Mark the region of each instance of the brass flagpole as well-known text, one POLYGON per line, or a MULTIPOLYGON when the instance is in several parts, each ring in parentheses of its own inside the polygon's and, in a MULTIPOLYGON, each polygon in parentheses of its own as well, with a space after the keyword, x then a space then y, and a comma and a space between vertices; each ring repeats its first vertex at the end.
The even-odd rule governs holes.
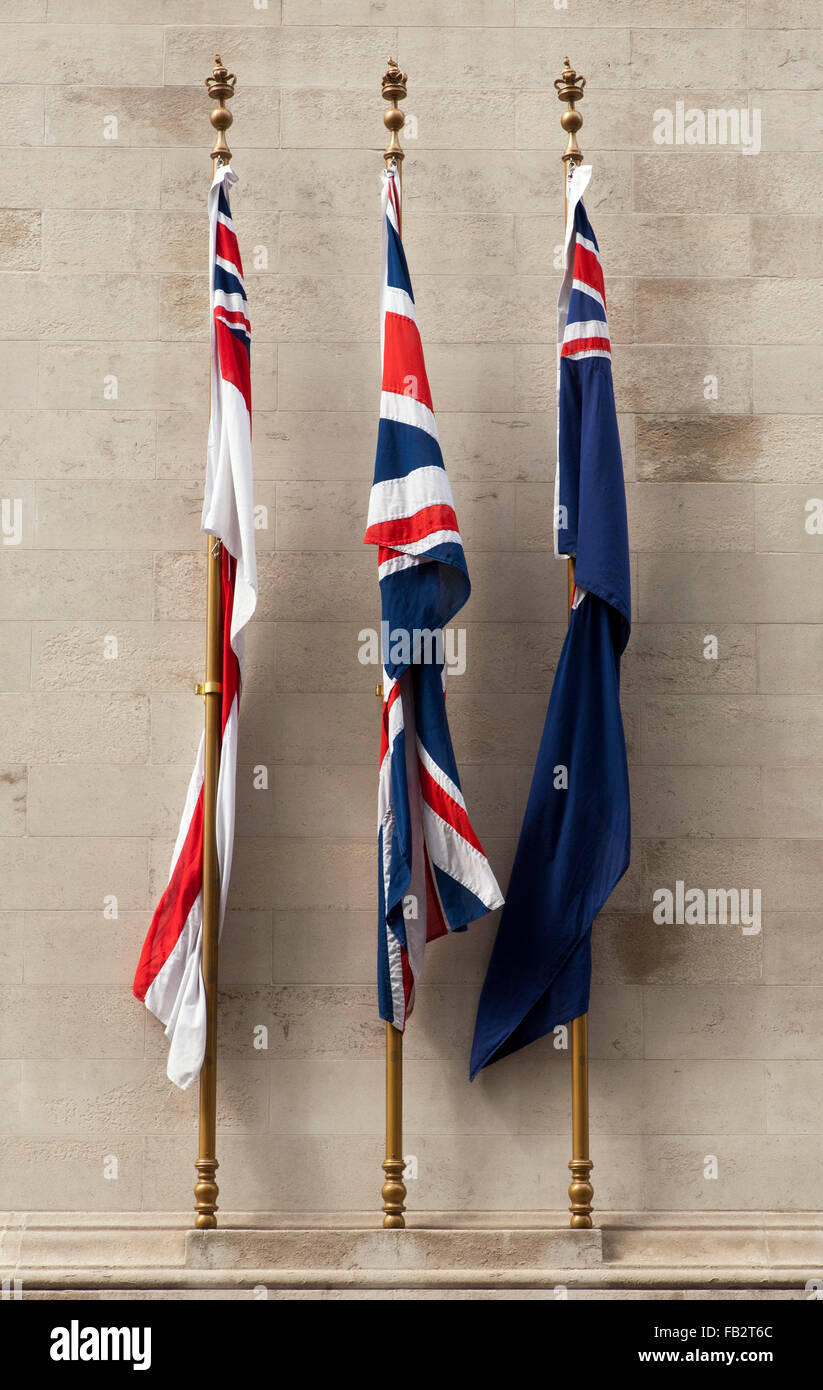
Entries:
MULTIPOLYGON (((200 1076, 199 1117, 198 1175, 194 1190, 197 1229, 211 1229, 217 1225, 216 1096, 220 880, 216 833, 217 793, 221 751, 222 670, 222 618, 221 546, 210 534, 207 539, 205 680, 195 688, 204 699, 205 712, 202 921, 202 974, 206 999, 206 1049, 200 1076)), ((224 135, 234 119, 224 103, 234 95, 235 77, 226 70, 218 54, 213 72, 205 81, 210 97, 219 104, 209 114, 216 138, 211 154, 214 175, 220 165, 230 161, 231 153, 224 135)))
MULTIPOLYGON (((382 1166, 385 1176, 381 1192, 383 1203, 383 1228, 405 1228, 404 1216, 406 1189, 403 1179, 405 1164, 403 1156, 403 1033, 386 1021, 386 1095, 385 1156, 382 1166)), ((391 105, 384 112, 384 123, 390 135, 383 157, 387 168, 394 166, 402 189, 402 172, 404 153, 398 138, 406 117, 397 104, 407 96, 407 77, 390 57, 387 70, 382 79, 382 95, 391 105)), ((398 225, 402 236, 402 199, 398 217, 398 225)))
MULTIPOLYGON (((592 1227, 592 1204, 594 1192, 590 1177, 593 1165, 589 1155, 589 1118, 588 1015, 584 1014, 571 1022, 572 1111, 572 1157, 569 1163, 572 1179, 569 1189, 570 1207, 570 1224, 572 1228, 587 1229, 592 1227)), ((568 105, 561 117, 561 125, 568 138, 562 157, 564 168, 564 227, 568 212, 568 181, 574 167, 582 163, 583 156, 576 138, 584 120, 574 104, 583 98, 586 79, 575 72, 566 56, 562 75, 554 83, 559 100, 568 105)), ((573 556, 568 558, 568 610, 570 616, 574 593, 575 562, 573 556)))

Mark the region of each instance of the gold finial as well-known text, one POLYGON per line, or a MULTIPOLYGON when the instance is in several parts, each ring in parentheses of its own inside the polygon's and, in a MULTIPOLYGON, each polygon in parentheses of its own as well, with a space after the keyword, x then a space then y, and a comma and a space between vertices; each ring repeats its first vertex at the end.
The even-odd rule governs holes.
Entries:
POLYGON ((387 70, 382 79, 382 93, 385 100, 391 103, 390 108, 384 112, 384 123, 390 134, 389 142, 384 152, 384 157, 387 167, 393 162, 400 166, 405 155, 399 141, 398 134, 405 122, 405 114, 398 108, 398 103, 407 97, 407 74, 401 71, 393 58, 389 57, 387 70))
POLYGON ((236 76, 229 73, 220 56, 216 54, 214 72, 204 80, 211 98, 219 103, 210 113, 210 121, 217 134, 216 140, 211 153, 214 170, 222 164, 228 164, 231 159, 231 153, 224 134, 233 122, 233 115, 224 103, 235 95, 236 76))
POLYGON ((562 158, 568 169, 569 163, 576 165, 582 163, 583 155, 577 143, 576 135, 583 123, 582 115, 575 108, 575 103, 583 99, 586 79, 575 72, 569 63, 569 59, 565 56, 564 61, 565 65, 561 77, 555 80, 554 84, 559 100, 568 104, 568 108, 561 117, 561 125, 569 137, 562 158))

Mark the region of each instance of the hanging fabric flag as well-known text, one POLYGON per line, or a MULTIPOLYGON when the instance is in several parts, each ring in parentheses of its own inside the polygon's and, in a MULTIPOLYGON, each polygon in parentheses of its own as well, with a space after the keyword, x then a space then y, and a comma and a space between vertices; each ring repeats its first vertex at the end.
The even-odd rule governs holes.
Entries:
MULTIPOLYGON (((239 698, 243 672, 244 630, 256 606, 257 580, 254 533, 251 440, 250 329, 241 260, 231 216, 227 191, 238 177, 228 165, 219 167, 209 193, 211 317, 211 407, 202 526, 221 548, 223 620, 221 751, 217 798, 217 845, 220 880, 220 924, 222 928, 229 885, 233 847, 239 698)), ((170 1044, 167 1071, 171 1081, 185 1090, 200 1073, 206 1041, 206 1001, 201 969, 204 742, 202 736, 171 864, 169 880, 150 925, 135 976, 134 993, 165 1024, 170 1044)))
POLYGON ((469 598, 470 584, 451 493, 438 440, 408 270, 399 230, 400 186, 394 168, 383 172, 383 251, 381 330, 383 375, 377 452, 365 543, 378 545, 378 574, 382 601, 383 701, 378 804, 378 991, 380 1016, 402 1031, 412 1009, 426 941, 459 929, 503 903, 500 891, 466 813, 446 717, 443 629, 469 598))
POLYGON ((611 354, 602 271, 597 244, 581 199, 592 172, 589 166, 576 168, 569 182, 564 277, 558 305, 558 456, 555 486, 555 554, 576 557, 575 588, 569 625, 557 668, 507 898, 479 1004, 471 1061, 472 1078, 484 1067, 588 1011, 591 967, 590 943, 592 922, 628 866, 630 855, 629 782, 619 694, 620 661, 630 631, 630 579, 625 494, 611 372, 611 354))

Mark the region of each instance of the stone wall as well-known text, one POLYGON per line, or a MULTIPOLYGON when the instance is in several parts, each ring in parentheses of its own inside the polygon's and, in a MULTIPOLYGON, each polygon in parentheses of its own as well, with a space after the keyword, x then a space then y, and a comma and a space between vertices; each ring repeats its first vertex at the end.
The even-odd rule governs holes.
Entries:
MULTIPOLYGON (((211 135, 203 80, 218 50, 239 78, 231 140, 240 181, 232 200, 251 293, 256 494, 268 516, 259 534, 260 606, 252 627, 239 768, 238 842, 222 962, 219 1172, 224 1210, 374 1210, 382 1177, 382 1052, 374 986, 377 670, 358 662, 358 633, 379 623, 374 554, 362 546, 378 410, 379 177, 384 134, 379 81, 390 52, 409 74, 405 233, 433 395, 474 586, 465 617, 467 671, 450 679, 448 707, 468 805, 502 883, 507 878, 564 623, 566 578, 550 544, 557 243, 562 239, 561 114, 551 85, 567 54, 588 79, 581 144, 595 169, 587 201, 604 257, 629 505, 636 624, 624 669, 634 817, 633 865, 595 928, 591 1022, 592 1150, 599 1209, 802 1208, 821 1204, 823 1104, 823 539, 807 504, 823 492, 819 382, 823 187, 820 8, 810 0, 568 0, 268 0, 3 0, 1 119, 7 145, 0 241, 2 280, 0 495, 6 500, 0 571, 0 1208, 179 1210, 190 1206, 197 1097, 168 1085, 162 1029, 130 995, 134 963, 165 877, 202 719, 203 546, 198 532, 208 400, 206 201, 211 135), (761 890, 761 928, 653 923, 652 894, 684 887, 761 890), (684 141, 715 110, 735 111, 752 148, 684 141)), ((406 1046, 406 1152, 417 1160, 408 1200, 416 1210, 526 1210, 564 1206, 569 1152, 569 1056, 547 1040, 466 1081, 474 1009, 496 923, 432 946, 406 1046)))

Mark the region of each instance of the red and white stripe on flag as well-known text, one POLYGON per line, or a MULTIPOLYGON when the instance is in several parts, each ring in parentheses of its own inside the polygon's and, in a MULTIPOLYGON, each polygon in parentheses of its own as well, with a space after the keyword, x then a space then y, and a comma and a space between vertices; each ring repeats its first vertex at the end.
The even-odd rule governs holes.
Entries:
MULTIPOLYGON (((244 629, 255 609, 257 596, 251 443, 250 330, 242 265, 229 207, 228 190, 238 177, 229 166, 219 167, 209 193, 211 317, 211 405, 202 529, 220 543, 224 623, 222 673, 222 740, 217 799, 217 845, 220 874, 220 926, 222 930, 230 878, 234 834, 238 709, 244 662, 244 629)), ((205 1051, 206 1005, 201 966, 202 926, 202 858, 204 739, 202 735, 172 859, 168 883, 154 914, 136 972, 133 991, 162 1022, 169 1040, 168 1077, 185 1090, 199 1075, 205 1051)))

